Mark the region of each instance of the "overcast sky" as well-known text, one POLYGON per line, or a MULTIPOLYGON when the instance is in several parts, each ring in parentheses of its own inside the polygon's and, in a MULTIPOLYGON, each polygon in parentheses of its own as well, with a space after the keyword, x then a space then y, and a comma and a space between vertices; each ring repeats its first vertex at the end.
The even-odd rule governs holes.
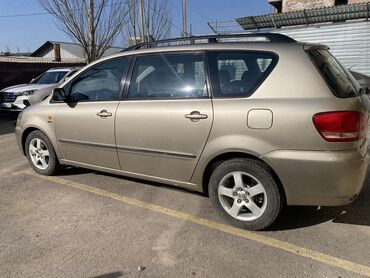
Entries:
MULTIPOLYGON (((37 0, 0 0, 0 52, 5 51, 8 46, 12 52, 17 52, 17 48, 22 52, 33 51, 43 44, 46 40, 63 41, 71 41, 71 39, 57 28, 54 20, 51 15, 15 16, 20 15, 45 12, 42 8, 37 0)), ((266 0, 187 0, 187 5, 188 23, 192 24, 194 34, 208 34, 212 32, 207 24, 208 21, 217 20, 223 20, 252 15, 266 14, 272 10, 266 0)), ((181 7, 182 0, 170 0, 173 18, 172 36, 179 36, 182 28, 181 7)), ((119 46, 123 39, 118 39, 115 44, 119 46)))

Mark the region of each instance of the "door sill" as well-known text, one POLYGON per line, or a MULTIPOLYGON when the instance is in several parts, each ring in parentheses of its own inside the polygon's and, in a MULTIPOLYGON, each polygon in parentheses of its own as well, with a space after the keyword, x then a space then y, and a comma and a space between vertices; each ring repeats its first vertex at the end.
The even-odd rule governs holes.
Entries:
POLYGON ((194 191, 199 192, 203 192, 202 187, 196 184, 188 182, 184 182, 170 179, 163 178, 142 174, 132 172, 109 168, 101 166, 93 165, 85 163, 78 162, 65 159, 61 159, 60 162, 63 164, 78 167, 99 171, 118 175, 145 180, 154 182, 161 183, 168 185, 172 185, 178 187, 185 188, 194 191))

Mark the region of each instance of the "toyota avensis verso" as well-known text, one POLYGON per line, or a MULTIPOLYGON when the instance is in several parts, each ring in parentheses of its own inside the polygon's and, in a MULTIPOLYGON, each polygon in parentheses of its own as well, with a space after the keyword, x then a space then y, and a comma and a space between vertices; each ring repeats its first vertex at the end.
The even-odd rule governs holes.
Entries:
POLYGON ((231 39, 226 36, 171 40, 139 45, 115 55, 95 62, 82 69, 72 78, 55 89, 52 95, 44 101, 27 109, 18 117, 16 131, 19 146, 36 172, 50 176, 62 165, 70 165, 184 187, 208 193, 215 209, 231 223, 240 227, 257 230, 265 228, 274 222, 284 205, 336 206, 349 203, 357 197, 364 183, 369 162, 366 137, 368 121, 369 100, 353 77, 337 61, 323 45, 299 43, 286 36, 274 34, 240 35, 244 42, 224 42, 231 39))

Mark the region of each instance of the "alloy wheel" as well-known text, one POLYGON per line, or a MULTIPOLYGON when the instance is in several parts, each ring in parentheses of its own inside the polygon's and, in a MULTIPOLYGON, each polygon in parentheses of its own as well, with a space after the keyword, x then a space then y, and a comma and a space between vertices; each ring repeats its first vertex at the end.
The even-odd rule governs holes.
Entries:
POLYGON ((35 138, 30 141, 29 147, 29 151, 30 157, 32 162, 35 167, 41 170, 43 170, 47 169, 49 165, 49 161, 50 157, 48 148, 44 141, 43 141, 39 138, 35 138))
POLYGON ((256 177, 244 172, 236 171, 228 174, 222 178, 218 186, 218 197, 222 207, 229 215, 236 219, 243 221, 250 221, 258 219, 265 212, 267 205, 267 195, 264 187, 256 177))

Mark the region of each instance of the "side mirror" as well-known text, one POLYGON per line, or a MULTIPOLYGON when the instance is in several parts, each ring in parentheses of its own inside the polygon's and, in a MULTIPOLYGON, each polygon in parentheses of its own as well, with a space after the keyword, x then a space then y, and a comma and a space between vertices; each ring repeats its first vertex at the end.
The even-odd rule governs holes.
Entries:
POLYGON ((85 101, 89 100, 89 97, 86 95, 76 92, 74 92, 68 100, 68 102, 75 103, 79 102, 80 101, 85 101))
POLYGON ((30 84, 34 83, 35 79, 34 77, 32 80, 31 78, 30 84))
POLYGON ((53 88, 53 93, 52 100, 55 102, 66 102, 66 94, 63 88, 55 88, 54 90, 53 88))

